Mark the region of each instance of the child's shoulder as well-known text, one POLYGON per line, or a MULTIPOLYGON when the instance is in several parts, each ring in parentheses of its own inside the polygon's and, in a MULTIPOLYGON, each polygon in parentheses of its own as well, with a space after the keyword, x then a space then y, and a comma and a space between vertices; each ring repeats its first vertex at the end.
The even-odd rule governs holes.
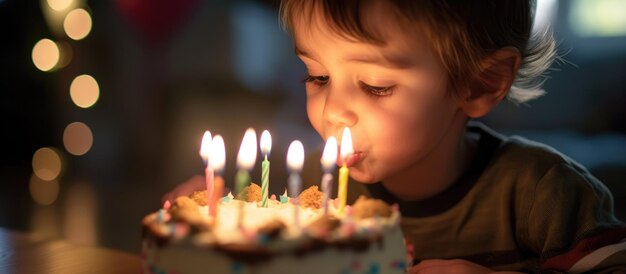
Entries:
MULTIPOLYGON (((574 160, 555 149, 545 144, 531 140, 521 136, 505 136, 494 131, 482 124, 472 124, 473 130, 477 131, 481 136, 481 142, 492 143, 492 147, 490 163, 485 171, 496 171, 500 174, 505 173, 510 176, 515 177, 522 177, 534 181, 538 181, 546 178, 545 176, 551 173, 558 173, 558 176, 572 176, 587 179, 592 176, 585 167, 578 163, 574 160)), ((478 153, 484 153, 480 149, 478 153)))

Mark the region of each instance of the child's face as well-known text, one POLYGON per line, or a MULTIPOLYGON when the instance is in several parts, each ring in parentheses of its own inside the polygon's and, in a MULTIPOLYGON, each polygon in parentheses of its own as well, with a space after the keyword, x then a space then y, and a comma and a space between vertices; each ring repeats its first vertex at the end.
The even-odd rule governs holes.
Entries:
POLYGON ((296 50, 299 57, 304 63, 309 74, 306 84, 308 117, 314 128, 325 140, 330 136, 335 136, 340 143, 343 127, 350 127, 355 151, 350 171, 350 176, 360 182, 371 183, 403 174, 438 154, 446 137, 458 123, 459 109, 455 97, 447 95, 445 70, 437 58, 419 37, 410 37, 409 41, 399 27, 380 19, 379 28, 385 32, 386 46, 378 46, 362 42, 351 42, 335 34, 322 20, 314 20, 313 24, 305 27, 298 23, 294 27, 296 50))

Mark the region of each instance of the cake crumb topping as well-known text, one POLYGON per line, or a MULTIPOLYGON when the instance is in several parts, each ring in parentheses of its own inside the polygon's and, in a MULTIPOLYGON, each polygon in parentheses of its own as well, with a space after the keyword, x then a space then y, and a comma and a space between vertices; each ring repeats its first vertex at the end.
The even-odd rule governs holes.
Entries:
POLYGON ((260 233, 266 235, 269 239, 273 239, 280 235, 281 232, 287 228, 287 227, 282 221, 278 220, 273 220, 271 221, 266 223, 260 227, 259 226, 258 233, 260 233))
POLYGON ((194 191, 191 195, 190 193, 189 198, 195 202, 200 206, 206 206, 208 203, 208 198, 206 189, 201 191, 194 191))
POLYGON ((261 187, 254 183, 252 183, 246 187, 239 193, 237 195, 236 199, 238 200, 242 200, 248 202, 259 202, 262 200, 261 187))
POLYGON ((318 209, 322 207, 322 199, 323 193, 318 190, 318 186, 314 185, 305 190, 298 196, 299 202, 301 206, 311 208, 318 209))
POLYGON ((203 219, 198 209, 198 204, 193 200, 188 197, 182 196, 177 198, 171 207, 169 212, 174 220, 179 221, 183 221, 191 223, 196 223, 197 221, 203 219))
POLYGON ((314 237, 319 238, 323 238, 327 237, 330 233, 336 229, 341 226, 341 221, 335 217, 330 215, 324 215, 319 218, 311 223, 307 228, 308 233, 314 237))
POLYGON ((381 200, 377 199, 366 198, 365 196, 361 195, 357 200, 352 207, 352 212, 353 216, 357 219, 362 219, 376 217, 390 217, 392 214, 392 208, 388 204, 381 200))

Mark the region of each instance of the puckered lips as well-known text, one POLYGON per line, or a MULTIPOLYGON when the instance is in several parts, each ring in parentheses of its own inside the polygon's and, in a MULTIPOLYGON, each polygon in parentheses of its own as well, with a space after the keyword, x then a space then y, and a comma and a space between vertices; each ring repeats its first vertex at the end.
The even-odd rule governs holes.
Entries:
MULTIPOLYGON (((362 157, 362 153, 359 151, 355 151, 355 152, 351 154, 347 157, 345 162, 347 167, 350 167, 356 164, 362 157)), ((336 162, 337 166, 341 167, 342 166, 344 162, 340 155, 338 155, 336 162)))

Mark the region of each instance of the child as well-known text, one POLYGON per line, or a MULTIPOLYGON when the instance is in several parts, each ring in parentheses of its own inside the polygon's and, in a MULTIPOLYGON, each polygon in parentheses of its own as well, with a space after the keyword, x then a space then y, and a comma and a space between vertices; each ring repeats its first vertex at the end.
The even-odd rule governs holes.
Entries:
POLYGON ((352 178, 367 185, 372 196, 400 206, 406 240, 412 246, 416 264, 409 273, 486 273, 494 271, 623 273, 626 269, 626 227, 614 217, 611 193, 583 167, 549 147, 518 137, 505 137, 470 119, 486 115, 506 97, 516 102, 524 102, 541 95, 539 77, 554 58, 555 44, 549 32, 531 37, 533 2, 520 0, 466 1, 415 1, 283 0, 281 4, 281 20, 293 35, 296 53, 306 66, 307 113, 313 126, 324 139, 334 135, 340 140, 343 127, 351 128, 355 152, 347 160, 352 178))

